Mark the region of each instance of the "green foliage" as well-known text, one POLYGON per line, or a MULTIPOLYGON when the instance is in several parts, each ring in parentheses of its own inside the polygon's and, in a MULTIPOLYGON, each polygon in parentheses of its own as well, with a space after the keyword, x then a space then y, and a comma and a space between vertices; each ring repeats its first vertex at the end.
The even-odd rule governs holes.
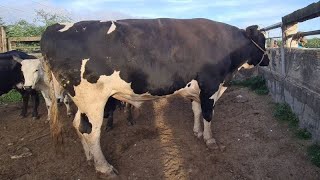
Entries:
POLYGON ((320 167, 320 146, 316 144, 309 146, 307 152, 308 155, 312 163, 318 167, 320 167))
POLYGON ((274 114, 273 112, 274 117, 281 121, 288 122, 289 122, 290 126, 295 128, 299 126, 298 125, 299 120, 297 116, 293 113, 289 105, 285 103, 278 103, 275 105, 274 114))
POLYGON ((311 139, 312 135, 307 129, 299 129, 301 128, 297 129, 295 133, 298 138, 301 139, 305 139, 306 140, 311 139))
POLYGON ((17 91, 13 89, 13 90, 10 91, 6 94, 1 95, 0 98, 0 104, 8 103, 17 102, 21 101, 22 99, 22 98, 21 94, 17 91))
POLYGON ((43 10, 36 10, 36 17, 34 21, 43 23, 45 27, 52 25, 56 23, 58 23, 71 22, 71 18, 67 16, 60 14, 54 13, 50 13, 43 10))
POLYGON ((274 117, 283 122, 287 122, 288 123, 291 130, 296 136, 297 138, 302 139, 311 139, 312 135, 307 129, 304 129, 298 128, 299 123, 299 119, 298 118, 292 111, 289 105, 285 103, 277 103, 275 106, 274 111, 273 113, 274 117))
POLYGON ((320 48, 320 38, 314 38, 310 39, 307 39, 307 43, 306 43, 305 47, 310 48, 320 48))
POLYGON ((38 10, 40 11, 36 11, 36 18, 34 19, 34 23, 31 23, 25 20, 20 20, 14 24, 8 25, 6 29, 7 37, 26 37, 37 36, 41 36, 44 31, 45 31, 46 27, 55 23, 68 22, 72 21, 69 17, 55 13, 50 13, 46 12, 43 10, 38 10))
POLYGON ((237 81, 231 81, 232 85, 242 86, 244 87, 248 87, 252 90, 259 95, 265 95, 269 93, 269 91, 266 85, 266 83, 265 79, 261 76, 254 76, 256 77, 251 77, 245 80, 241 81, 235 80, 237 81))
POLYGON ((45 29, 41 26, 37 26, 34 24, 30 23, 25 20, 20 20, 14 24, 10 25, 7 26, 6 31, 8 37, 23 37, 36 36, 40 36, 45 29))

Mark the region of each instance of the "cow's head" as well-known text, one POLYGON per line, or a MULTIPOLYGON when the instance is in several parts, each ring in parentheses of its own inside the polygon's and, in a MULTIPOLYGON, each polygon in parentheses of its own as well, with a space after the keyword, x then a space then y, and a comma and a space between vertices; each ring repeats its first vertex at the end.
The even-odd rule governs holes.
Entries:
POLYGON ((41 63, 39 59, 29 59, 23 60, 18 57, 14 56, 13 59, 18 62, 21 63, 21 70, 23 74, 24 78, 24 86, 23 84, 24 89, 28 90, 35 89, 36 85, 40 78, 43 74, 41 67, 41 63))
POLYGON ((250 41, 250 58, 247 63, 250 65, 256 66, 257 65, 264 66, 268 66, 270 61, 266 52, 265 45, 265 41, 266 39, 264 34, 259 30, 257 25, 253 25, 246 28, 246 34, 250 41))

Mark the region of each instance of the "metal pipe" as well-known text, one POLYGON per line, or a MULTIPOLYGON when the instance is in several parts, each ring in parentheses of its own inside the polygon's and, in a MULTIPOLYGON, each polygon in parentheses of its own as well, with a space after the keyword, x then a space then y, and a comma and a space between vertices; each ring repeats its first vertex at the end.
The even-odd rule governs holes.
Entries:
POLYGON ((299 32, 295 34, 288 35, 287 37, 289 38, 298 34, 300 34, 302 36, 307 36, 320 34, 320 30, 315 30, 313 31, 303 32, 299 32))
POLYGON ((268 31, 273 29, 280 28, 282 26, 282 22, 280 22, 275 24, 274 24, 261 29, 261 31, 268 31))

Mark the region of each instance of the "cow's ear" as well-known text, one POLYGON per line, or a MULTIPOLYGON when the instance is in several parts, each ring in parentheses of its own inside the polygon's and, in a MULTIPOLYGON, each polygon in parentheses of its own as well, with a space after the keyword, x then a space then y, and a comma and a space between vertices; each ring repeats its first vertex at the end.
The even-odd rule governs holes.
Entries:
POLYGON ((246 28, 246 34, 247 36, 252 38, 253 37, 257 36, 258 34, 258 27, 259 29, 258 25, 253 25, 246 28))
POLYGON ((13 60, 21 64, 23 60, 20 58, 16 56, 13 56, 13 60))

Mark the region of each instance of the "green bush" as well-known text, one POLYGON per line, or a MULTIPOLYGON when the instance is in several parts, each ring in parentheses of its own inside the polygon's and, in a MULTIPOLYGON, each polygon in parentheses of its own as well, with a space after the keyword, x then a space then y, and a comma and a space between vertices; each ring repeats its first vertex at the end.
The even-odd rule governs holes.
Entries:
POLYGON ((290 127, 297 128, 298 126, 299 120, 297 116, 293 113, 289 105, 285 103, 278 103, 275 105, 274 114, 273 112, 274 117, 281 121, 289 122, 290 127))
POLYGON ((232 81, 231 84, 234 85, 246 87, 250 88, 252 90, 259 95, 265 95, 269 93, 269 91, 267 87, 265 79, 261 76, 253 76, 255 77, 251 77, 245 80, 241 81, 235 80, 237 81, 232 81))
POLYGON ((320 146, 316 144, 309 146, 307 151, 308 155, 311 160, 312 163, 318 167, 320 167, 320 146))
POLYGON ((1 95, 0 98, 0 104, 15 102, 18 102, 22 100, 22 98, 21 94, 17 91, 13 89, 13 90, 10 91, 6 94, 1 95))
POLYGON ((305 139, 306 140, 311 139, 312 135, 307 129, 298 129, 298 131, 297 129, 295 133, 296 135, 299 139, 305 139))

